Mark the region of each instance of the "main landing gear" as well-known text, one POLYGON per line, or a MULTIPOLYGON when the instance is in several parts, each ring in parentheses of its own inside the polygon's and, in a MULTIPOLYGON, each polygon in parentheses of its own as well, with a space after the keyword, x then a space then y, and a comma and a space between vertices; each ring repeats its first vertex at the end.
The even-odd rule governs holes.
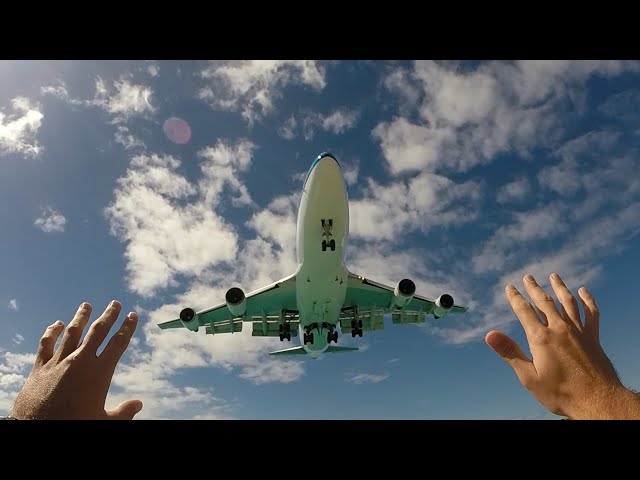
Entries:
POLYGON ((352 320, 351 323, 351 331, 352 337, 354 337, 358 334, 361 338, 363 336, 363 332, 362 328, 363 324, 361 319, 356 322, 356 320, 352 320))
POLYGON ((280 324, 279 329, 279 335, 280 341, 284 341, 285 337, 289 342, 291 339, 291 333, 290 324, 288 323, 283 323, 285 324, 280 324))

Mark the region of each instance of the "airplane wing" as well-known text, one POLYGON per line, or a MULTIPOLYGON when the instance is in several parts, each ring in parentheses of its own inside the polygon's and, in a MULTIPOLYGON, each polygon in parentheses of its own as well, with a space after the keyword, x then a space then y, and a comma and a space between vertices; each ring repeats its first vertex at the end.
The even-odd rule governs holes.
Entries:
MULTIPOLYGON (((449 313, 462 313, 467 311, 469 307, 452 304, 447 308, 446 302, 438 303, 446 295, 442 295, 439 299, 431 299, 418 295, 413 294, 410 300, 401 307, 397 307, 395 288, 371 280, 349 272, 348 285, 343 311, 340 318, 341 330, 346 333, 351 331, 356 312, 358 319, 362 321, 362 331, 384 329, 383 315, 390 313, 394 324, 403 323, 424 323, 428 314, 436 318, 441 318, 449 313)), ((452 303, 453 299, 447 295, 452 303)))
MULTIPOLYGON (((297 311, 295 274, 245 295, 245 309, 243 315, 233 315, 225 301, 211 308, 197 312, 191 310, 192 314, 185 317, 186 322, 180 318, 157 324, 161 329, 184 328, 195 331, 204 326, 207 334, 232 333, 241 331, 244 322, 253 322, 253 336, 278 336, 280 322, 284 315, 291 326, 291 336, 297 335, 298 312, 297 311)), ((184 315, 184 309, 180 316, 184 315)))

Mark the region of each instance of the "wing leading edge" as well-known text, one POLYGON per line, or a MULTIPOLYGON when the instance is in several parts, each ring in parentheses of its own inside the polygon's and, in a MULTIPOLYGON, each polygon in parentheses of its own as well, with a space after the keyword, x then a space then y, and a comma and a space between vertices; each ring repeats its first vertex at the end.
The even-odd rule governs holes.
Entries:
MULTIPOLYGON (((180 318, 157 324, 161 329, 184 328, 195 331, 204 325, 207 334, 232 333, 241 331, 244 322, 254 322, 253 336, 278 336, 278 325, 282 315, 287 313, 294 318, 296 311, 296 290, 295 273, 246 295, 244 312, 240 315, 233 314, 227 303, 221 303, 211 308, 197 312, 191 309, 186 309, 181 312, 180 318)), ((290 320, 291 324, 295 323, 296 318, 290 320)), ((291 334, 295 335, 296 331, 292 328, 291 334)))

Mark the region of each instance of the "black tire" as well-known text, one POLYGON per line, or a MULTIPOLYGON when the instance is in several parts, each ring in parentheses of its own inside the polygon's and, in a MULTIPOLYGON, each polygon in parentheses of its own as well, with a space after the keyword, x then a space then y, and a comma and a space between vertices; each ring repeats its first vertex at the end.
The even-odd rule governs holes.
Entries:
POLYGON ((334 332, 333 339, 335 343, 338 343, 338 332, 334 332))
POLYGON ((355 338, 356 334, 356 329, 352 329, 351 334, 352 334, 352 338, 355 338))
POLYGON ((281 332, 279 336, 281 342, 284 340, 284 336, 281 332))
POLYGON ((289 341, 291 341, 291 334, 289 333, 286 334, 286 339, 289 341))
POLYGON ((327 247, 327 243, 326 240, 323 240, 322 243, 322 251, 326 251, 327 247))
POLYGON ((362 337, 363 335, 363 330, 361 329, 358 330, 359 337, 362 337))
POLYGON ((362 320, 358 320, 357 325, 359 329, 362 329, 363 325, 363 324, 362 320))
POLYGON ((330 244, 331 251, 335 251, 335 240, 333 239, 331 240, 329 246, 330 244))

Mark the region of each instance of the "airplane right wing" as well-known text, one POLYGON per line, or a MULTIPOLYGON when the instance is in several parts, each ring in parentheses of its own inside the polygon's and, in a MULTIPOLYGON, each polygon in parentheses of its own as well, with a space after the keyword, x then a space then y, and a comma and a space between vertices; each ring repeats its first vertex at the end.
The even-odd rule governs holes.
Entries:
POLYGON ((441 318, 450 313, 462 313, 467 311, 468 307, 455 305, 450 295, 441 295, 437 300, 415 295, 415 284, 409 280, 402 280, 396 288, 388 286, 349 272, 347 292, 340 320, 342 332, 350 332, 360 320, 362 331, 378 330, 384 328, 383 316, 390 313, 394 324, 411 323, 424 323, 428 314, 436 318, 441 318))
POLYGON ((253 336, 279 336, 279 325, 284 321, 291 325, 290 332, 292 336, 297 335, 297 328, 293 328, 297 323, 298 318, 296 296, 296 276, 293 274, 269 285, 245 295, 239 288, 233 288, 228 291, 224 303, 219 304, 214 307, 198 312, 190 308, 183 309, 180 313, 180 318, 157 324, 162 329, 186 328, 192 331, 197 331, 204 325, 206 334, 232 333, 242 331, 243 322, 253 322, 253 336))

